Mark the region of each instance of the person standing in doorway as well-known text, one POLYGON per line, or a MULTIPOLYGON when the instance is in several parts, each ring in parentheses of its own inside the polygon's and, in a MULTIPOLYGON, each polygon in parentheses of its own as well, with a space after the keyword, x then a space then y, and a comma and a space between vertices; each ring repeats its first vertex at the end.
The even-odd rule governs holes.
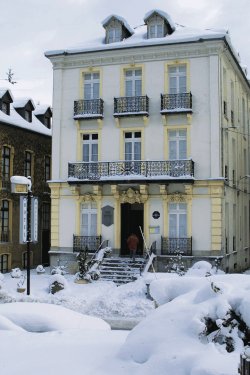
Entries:
POLYGON ((139 240, 137 236, 133 233, 128 237, 127 241, 127 245, 130 252, 130 257, 134 259, 132 260, 135 261, 135 257, 137 249, 139 242, 139 240))

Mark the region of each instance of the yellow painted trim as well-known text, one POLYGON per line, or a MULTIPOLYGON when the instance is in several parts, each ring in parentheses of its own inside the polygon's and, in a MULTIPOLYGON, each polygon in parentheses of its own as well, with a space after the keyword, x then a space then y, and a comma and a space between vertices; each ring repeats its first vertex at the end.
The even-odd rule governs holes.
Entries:
POLYGON ((143 64, 137 64, 133 63, 133 64, 122 65, 120 69, 120 95, 121 97, 125 96, 125 71, 129 70, 140 69, 142 70, 142 95, 146 95, 145 92, 145 65, 143 64))
POLYGON ((12 267, 12 254, 8 252, 4 251, 3 253, 0 253, 0 257, 4 255, 7 255, 8 257, 8 263, 7 268, 8 266, 8 271, 10 271, 12 267))
POLYGON ((141 132, 141 159, 144 160, 145 158, 145 129, 140 127, 136 128, 124 128, 120 129, 120 138, 119 143, 120 141, 119 150, 119 156, 120 160, 124 160, 125 158, 125 139, 124 134, 127 132, 141 132))
POLYGON ((80 99, 84 99, 84 74, 89 73, 99 73, 100 77, 99 86, 99 95, 101 99, 103 96, 103 69, 100 67, 89 67, 80 70, 79 90, 79 97, 80 99))
POLYGON ((191 90, 191 85, 190 68, 190 64, 189 60, 172 60, 165 63, 164 76, 164 87, 165 93, 169 93, 169 81, 168 76, 169 78, 168 72, 168 68, 173 66, 182 65, 186 65, 186 77, 187 79, 186 84, 187 88, 187 92, 190 92, 191 90))
POLYGON ((174 126, 168 126, 164 127, 164 159, 167 160, 169 159, 169 154, 168 139, 169 141, 168 133, 171 129, 171 131, 186 130, 187 134, 187 158, 190 158, 191 156, 191 131, 190 126, 186 125, 178 125, 174 126))
POLYGON ((119 200, 115 199, 114 215, 115 219, 114 224, 114 240, 115 248, 120 249, 121 245, 121 204, 119 200))

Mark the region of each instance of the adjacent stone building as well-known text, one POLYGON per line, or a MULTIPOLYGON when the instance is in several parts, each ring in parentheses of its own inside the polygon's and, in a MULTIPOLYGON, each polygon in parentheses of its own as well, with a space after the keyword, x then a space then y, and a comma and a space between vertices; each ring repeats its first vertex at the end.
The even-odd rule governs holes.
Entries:
POLYGON ((75 262, 75 251, 87 247, 93 250, 104 240, 108 240, 114 255, 123 256, 128 254, 126 239, 131 232, 140 236, 139 255, 146 253, 139 228, 143 231, 148 246, 155 243, 158 269, 164 271, 166 262, 175 252, 181 252, 189 263, 203 258, 212 262, 219 257, 224 269, 231 272, 242 270, 250 266, 249 241, 249 108, 250 88, 246 72, 232 46, 228 32, 221 30, 199 30, 175 24, 167 13, 153 9, 144 16, 144 25, 133 29, 123 17, 112 15, 103 20, 104 33, 99 40, 64 50, 49 51, 45 54, 53 64, 54 75, 52 179, 50 183, 52 195, 52 222, 51 263, 55 264, 58 258, 75 262))
POLYGON ((38 197, 38 242, 31 245, 31 265, 45 264, 49 264, 48 252, 50 245, 50 189, 46 181, 50 179, 51 169, 51 124, 52 112, 50 106, 35 106, 34 102, 29 98, 15 100, 11 92, 8 88, 0 88, 0 145, 1 165, 0 190, 0 271, 5 272, 15 267, 25 268, 27 255, 26 250, 26 244, 19 244, 20 212, 20 195, 11 192, 11 188, 10 177, 14 175, 23 176, 31 176, 32 182, 32 191, 34 196, 38 197))

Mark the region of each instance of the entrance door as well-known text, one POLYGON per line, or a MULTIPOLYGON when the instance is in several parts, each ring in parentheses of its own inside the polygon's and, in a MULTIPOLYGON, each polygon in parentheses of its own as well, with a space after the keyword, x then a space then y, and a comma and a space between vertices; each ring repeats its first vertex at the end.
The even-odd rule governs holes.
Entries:
POLYGON ((143 241, 139 227, 143 230, 143 208, 144 210, 143 204, 137 204, 139 203, 133 204, 126 203, 121 205, 121 256, 127 256, 130 254, 127 245, 126 241, 130 234, 132 233, 136 234, 139 239, 139 243, 137 251, 137 255, 143 255, 143 241))

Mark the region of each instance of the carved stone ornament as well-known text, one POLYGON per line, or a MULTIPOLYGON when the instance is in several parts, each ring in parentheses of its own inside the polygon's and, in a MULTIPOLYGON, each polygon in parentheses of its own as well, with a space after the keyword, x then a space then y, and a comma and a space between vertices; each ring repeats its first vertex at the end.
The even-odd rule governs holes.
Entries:
POLYGON ((84 202, 94 202, 96 201, 95 197, 96 197, 95 195, 88 193, 84 194, 81 198, 81 201, 84 202))
POLYGON ((120 199, 121 203, 128 203, 132 204, 137 203, 144 203, 147 199, 148 198, 147 195, 141 194, 137 191, 136 191, 131 188, 129 188, 125 193, 125 191, 121 193, 120 199))
POLYGON ((176 192, 172 194, 169 197, 169 201, 172 202, 181 203, 179 202, 184 202, 186 201, 186 197, 181 193, 180 192, 176 192))

